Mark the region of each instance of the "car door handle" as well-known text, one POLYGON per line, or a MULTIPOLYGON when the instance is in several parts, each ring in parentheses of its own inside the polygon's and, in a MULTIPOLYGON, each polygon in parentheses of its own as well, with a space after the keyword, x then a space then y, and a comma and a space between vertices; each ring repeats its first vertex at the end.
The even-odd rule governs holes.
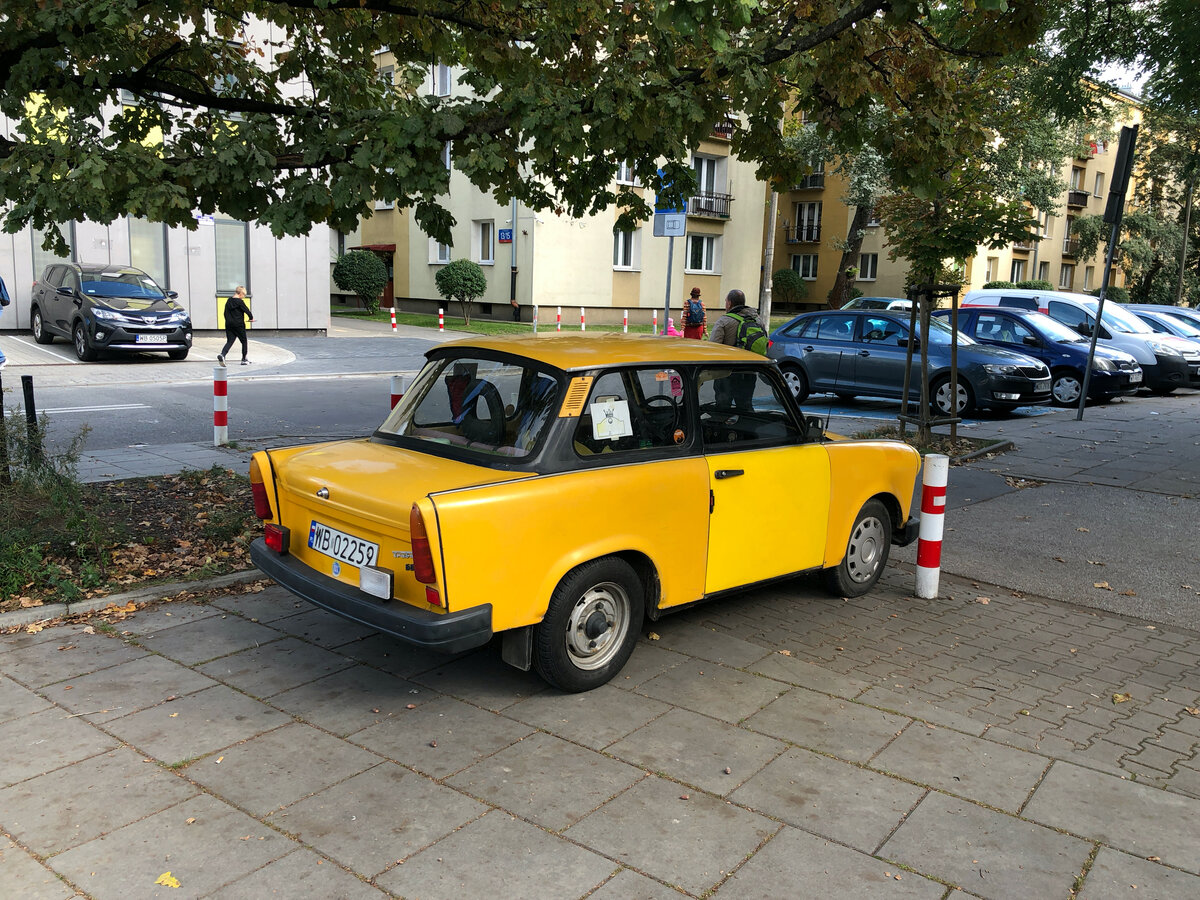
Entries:
POLYGON ((814 348, 814 346, 810 345, 808 345, 802 348, 804 352, 813 352, 814 348))
POLYGON ((744 474, 744 470, 740 469, 722 469, 715 471, 715 478, 719 480, 740 476, 744 474))
POLYGON ((870 351, 864 349, 864 350, 859 351, 859 356, 862 357, 869 357, 870 355, 870 351))

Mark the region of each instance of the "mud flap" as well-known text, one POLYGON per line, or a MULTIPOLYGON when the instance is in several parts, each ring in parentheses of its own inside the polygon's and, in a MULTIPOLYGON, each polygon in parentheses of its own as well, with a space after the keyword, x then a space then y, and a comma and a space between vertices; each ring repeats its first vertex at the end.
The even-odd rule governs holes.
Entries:
POLYGON ((533 625, 504 631, 502 638, 502 658, 505 663, 524 671, 530 671, 532 659, 533 625))

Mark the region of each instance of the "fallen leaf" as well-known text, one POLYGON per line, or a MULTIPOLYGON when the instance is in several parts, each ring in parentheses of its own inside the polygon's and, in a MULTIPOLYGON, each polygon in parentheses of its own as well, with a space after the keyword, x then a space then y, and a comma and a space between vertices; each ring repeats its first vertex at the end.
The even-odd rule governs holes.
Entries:
POLYGON ((1149 856, 1145 858, 1149 861, 1154 861, 1156 862, 1161 861, 1160 857, 1156 856, 1149 856))
POLYGON ((1108 582, 1104 581, 1099 582, 1095 582, 1094 587, 1098 589, 1111 590, 1111 587, 1108 582))
POLYGON ((660 636, 654 632, 650 632, 647 636, 649 640, 654 641, 660 640, 660 636))
POLYGON ((415 704, 410 703, 406 705, 406 709, 412 710, 417 708, 415 704))
POLYGON ((1077 528, 1077 531, 1081 532, 1085 532, 1085 533, 1089 531, 1089 529, 1081 526, 1077 528))
POLYGON ((680 794, 680 799, 685 801, 690 799, 690 795, 686 794, 682 794, 681 796, 680 794))
POLYGON ((1112 703, 1117 704, 1129 701, 1133 698, 1130 693, 1114 693, 1112 696, 1112 703))
POLYGON ((43 630, 45 626, 41 623, 32 623, 27 625, 25 629, 26 633, 31 634, 36 634, 43 630))
POLYGON ((1120 592, 1119 596, 1126 596, 1130 597, 1137 596, 1136 592, 1132 590, 1128 590, 1120 592))
POLYGON ((791 651, 786 649, 777 651, 780 655, 789 656, 789 657, 793 655, 791 651))
POLYGON ((20 598, 20 604, 22 608, 29 608, 42 606, 44 602, 40 599, 32 598, 24 596, 20 598))
POLYGON ((185 820, 185 825, 186 824, 190 825, 195 823, 196 819, 195 817, 189 817, 189 818, 185 820))
POLYGON ((175 718, 173 717, 178 717, 179 713, 175 712, 177 713, 173 713, 169 714, 169 717, 175 718))
POLYGON ((1185 711, 1190 715, 1200 717, 1200 708, 1196 707, 1184 707, 1185 711))
POLYGON ((158 877, 154 884, 166 886, 172 888, 180 888, 180 883, 177 879, 173 877, 169 870, 158 877))
POLYGON ((1060 556, 1056 556, 1052 559, 1061 563, 1066 563, 1066 559, 1060 556))
POLYGON ((977 602, 985 605, 990 604, 990 598, 984 597, 977 598, 977 602))

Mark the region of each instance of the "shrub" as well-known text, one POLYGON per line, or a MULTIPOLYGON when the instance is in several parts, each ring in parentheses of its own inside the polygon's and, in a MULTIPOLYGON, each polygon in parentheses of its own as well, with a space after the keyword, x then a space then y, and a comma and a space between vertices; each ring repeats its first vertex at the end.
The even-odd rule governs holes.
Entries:
POLYGON ((1017 285, 1010 281, 991 281, 982 285, 983 289, 1006 289, 1015 288, 1017 285))
MULTIPOLYGON (((1125 287, 1113 285, 1109 285, 1105 293, 1106 300, 1112 300, 1118 302, 1125 303, 1130 301, 1130 293, 1125 287)), ((1100 296, 1100 289, 1098 288, 1089 292, 1091 296, 1100 296)))
POLYGON ((334 267, 332 275, 334 282, 340 289, 353 292, 361 299, 368 312, 373 313, 378 310, 378 300, 388 280, 387 267, 375 253, 367 250, 354 250, 339 257, 334 267))
POLYGON ((1056 288, 1050 281, 1037 279, 1039 280, 1026 280, 1016 283, 1015 287, 1020 289, 1043 290, 1055 290, 1056 288))
POLYGON ((807 285, 803 280, 798 272, 790 268, 782 268, 772 274, 772 294, 782 303, 791 304, 798 303, 806 298, 808 293, 807 285))
POLYGON ((465 324, 470 325, 470 304, 487 290, 487 281, 482 269, 477 263, 463 258, 451 262, 440 269, 435 276, 436 287, 441 295, 448 300, 457 300, 460 304, 465 324))

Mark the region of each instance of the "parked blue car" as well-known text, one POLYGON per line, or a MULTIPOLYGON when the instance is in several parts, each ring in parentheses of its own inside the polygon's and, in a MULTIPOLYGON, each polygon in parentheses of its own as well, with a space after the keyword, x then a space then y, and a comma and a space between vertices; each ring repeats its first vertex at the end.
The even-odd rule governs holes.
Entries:
MULTIPOLYGON (((1001 307, 966 307, 959 310, 958 325, 960 332, 982 343, 1023 353, 1043 362, 1051 371, 1051 402, 1060 406, 1077 406, 1082 391, 1090 341, 1060 322, 1041 312, 1001 307)), ((1143 373, 1135 358, 1124 351, 1097 343, 1089 385, 1089 399, 1103 402, 1118 396, 1135 394, 1143 384, 1143 373)), ((934 310, 934 315, 949 324, 951 309, 934 310)))
MULTIPOLYGON (((794 318, 773 333, 767 355, 777 360, 797 402, 803 402, 810 392, 832 392, 845 399, 859 395, 901 398, 905 379, 910 314, 888 311, 842 310, 805 313, 794 318)), ((928 346, 930 395, 933 407, 942 415, 963 415, 978 407, 1004 410, 1050 402, 1051 373, 1044 364, 1021 353, 982 345, 960 334, 957 351, 957 400, 951 392, 951 333, 948 325, 936 318, 931 320, 928 346)), ((919 350, 914 354, 908 399, 919 401, 921 390, 919 350)))
POLYGON ((1170 315, 1174 318, 1180 319, 1200 329, 1200 308, 1183 306, 1152 304, 1121 304, 1124 309, 1139 315, 1143 312, 1150 312, 1170 315))

